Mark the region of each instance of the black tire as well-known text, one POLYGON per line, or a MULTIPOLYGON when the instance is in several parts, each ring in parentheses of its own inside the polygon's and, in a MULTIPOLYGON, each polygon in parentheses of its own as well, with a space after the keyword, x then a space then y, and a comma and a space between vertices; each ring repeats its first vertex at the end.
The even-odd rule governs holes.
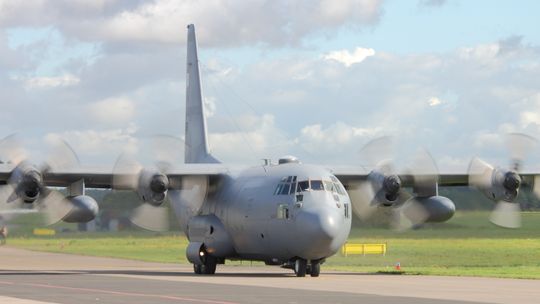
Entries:
POLYGON ((193 264, 194 272, 196 274, 201 274, 202 272, 202 265, 198 264, 193 264))
POLYGON ((215 274, 216 270, 217 263, 216 259, 209 257, 208 256, 204 264, 202 266, 202 270, 201 272, 208 275, 215 274))
POLYGON ((312 262, 311 265, 310 269, 310 273, 311 277, 318 277, 320 274, 320 263, 318 262, 312 262))
POLYGON ((307 261, 304 259, 303 259, 300 258, 295 261, 295 273, 297 277, 305 277, 307 270, 307 261))

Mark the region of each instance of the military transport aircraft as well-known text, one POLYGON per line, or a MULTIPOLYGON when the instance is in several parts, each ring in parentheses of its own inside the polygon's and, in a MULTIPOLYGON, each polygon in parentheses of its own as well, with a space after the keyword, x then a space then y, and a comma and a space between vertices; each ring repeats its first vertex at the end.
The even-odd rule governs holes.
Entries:
MULTIPOLYGON (((78 160, 67 144, 63 144, 44 165, 36 166, 20 155, 10 136, 0 143, 0 153, 8 162, 0 166, 0 203, 3 210, 33 209, 46 213, 49 224, 62 220, 68 222, 86 222, 94 219, 98 212, 98 205, 92 197, 85 195, 85 188, 109 188, 135 191, 144 203, 134 212, 133 221, 143 227, 159 230, 163 224, 160 214, 164 202, 168 199, 189 241, 186 254, 196 274, 215 274, 217 264, 222 264, 228 259, 256 260, 294 270, 297 276, 319 276, 321 264, 340 249, 350 235, 352 211, 364 219, 380 208, 391 208, 399 216, 398 221, 414 225, 430 222, 443 222, 451 218, 455 211, 455 204, 449 199, 438 195, 438 186, 458 186, 472 184, 494 201, 500 202, 492 220, 501 226, 519 227, 519 204, 514 203, 523 179, 535 179, 533 174, 517 174, 526 145, 515 144, 514 164, 510 169, 496 168, 478 159, 472 160, 469 172, 465 174, 438 174, 432 159, 425 153, 407 173, 397 173, 390 161, 381 159, 375 168, 352 167, 338 168, 304 164, 297 158, 290 156, 282 157, 276 165, 268 161, 263 165, 241 169, 222 164, 208 152, 207 132, 194 25, 188 25, 187 55, 185 146, 185 163, 177 164, 161 159, 153 166, 144 167, 136 163, 118 161, 113 170, 86 169, 78 164, 78 160), (66 187, 66 195, 58 191, 57 187, 66 187)), ((379 155, 387 146, 387 137, 371 141, 363 150, 367 155, 379 155)), ((531 138, 515 134, 512 139, 527 143, 531 138)))

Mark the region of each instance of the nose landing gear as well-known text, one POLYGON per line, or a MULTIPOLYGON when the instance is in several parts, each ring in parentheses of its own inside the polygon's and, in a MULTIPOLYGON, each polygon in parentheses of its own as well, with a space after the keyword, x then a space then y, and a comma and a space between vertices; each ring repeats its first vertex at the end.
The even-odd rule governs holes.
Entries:
POLYGON ((305 277, 307 273, 308 274, 312 277, 318 277, 320 274, 320 266, 322 261, 318 260, 313 260, 308 264, 307 260, 300 258, 299 258, 295 260, 293 269, 297 277, 305 277))

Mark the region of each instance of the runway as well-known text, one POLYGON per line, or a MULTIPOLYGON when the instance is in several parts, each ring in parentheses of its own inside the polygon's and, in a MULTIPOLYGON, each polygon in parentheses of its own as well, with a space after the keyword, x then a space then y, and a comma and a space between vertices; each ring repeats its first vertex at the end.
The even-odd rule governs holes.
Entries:
POLYGON ((540 280, 518 280, 485 278, 376 275, 340 272, 322 272, 319 278, 297 278, 290 271, 274 267, 258 267, 218 266, 218 273, 214 276, 193 275, 190 265, 165 264, 61 254, 35 252, 3 246, 0 250, 0 303, 30 304, 57 303, 207 303, 211 304, 250 303, 429 303, 537 303, 540 298, 540 280))

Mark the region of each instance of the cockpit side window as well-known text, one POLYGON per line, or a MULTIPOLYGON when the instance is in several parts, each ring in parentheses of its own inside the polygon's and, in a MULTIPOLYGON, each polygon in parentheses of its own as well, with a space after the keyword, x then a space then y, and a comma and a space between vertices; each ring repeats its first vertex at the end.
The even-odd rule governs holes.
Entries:
POLYGON ((345 195, 346 192, 345 191, 341 184, 338 183, 334 183, 334 186, 337 191, 340 195, 345 195))
POLYGON ((274 195, 287 195, 294 194, 294 192, 296 188, 296 183, 297 177, 295 176, 289 176, 287 177, 283 177, 280 182, 277 186, 274 192, 274 195))
POLYGON ((280 194, 283 195, 288 195, 289 193, 290 188, 290 184, 286 183, 288 184, 284 184, 281 190, 280 194))

